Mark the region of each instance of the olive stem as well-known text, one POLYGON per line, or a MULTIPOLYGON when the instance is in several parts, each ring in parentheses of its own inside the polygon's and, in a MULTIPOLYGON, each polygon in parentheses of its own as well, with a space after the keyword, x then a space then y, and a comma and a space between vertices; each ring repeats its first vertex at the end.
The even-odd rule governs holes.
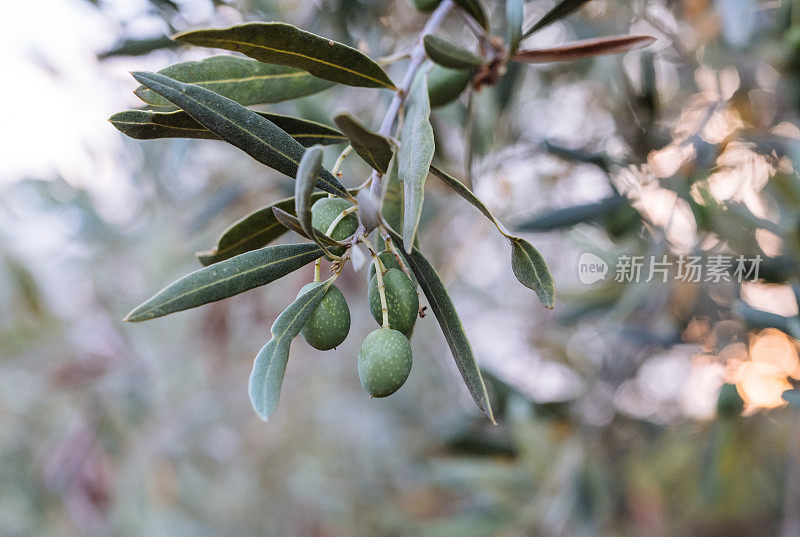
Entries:
POLYGON ((346 148, 341 152, 336 161, 332 169, 331 168, 331 173, 336 177, 341 177, 340 169, 342 165, 344 160, 349 154, 353 150, 352 145, 348 144, 346 148))
MULTIPOLYGON (((380 231, 386 245, 387 250, 392 253, 398 262, 402 270, 409 279, 413 282, 415 281, 409 269, 396 248, 389 234, 382 228, 380 231)), ((418 300, 421 304, 419 286, 415 284, 415 290, 417 294, 418 300)), ((425 316, 423 306, 420 306, 419 314, 420 318, 425 316)))
POLYGON ((317 259, 315 262, 314 267, 314 282, 319 282, 321 278, 320 274, 321 268, 321 259, 317 259))
POLYGON ((369 251, 376 269, 376 282, 380 300, 382 315, 382 328, 389 328, 388 309, 385 293, 385 283, 383 277, 385 269, 377 253, 372 245, 362 233, 359 237, 359 241, 365 245, 369 251))
MULTIPOLYGON (((423 41, 424 36, 434 32, 441 24, 454 5, 452 0, 443 0, 431 15, 418 37, 417 43, 410 54, 410 62, 398 90, 393 97, 379 129, 378 134, 387 137, 391 136, 393 126, 406 99, 417 72, 423 63, 426 57, 423 41)), ((373 170, 370 177, 371 181, 370 190, 376 197, 380 198, 381 175, 373 170)))
POLYGON ((329 236, 332 234, 338 224, 343 218, 352 213, 358 211, 358 206, 354 205, 342 211, 331 223, 328 229, 325 234, 329 236))

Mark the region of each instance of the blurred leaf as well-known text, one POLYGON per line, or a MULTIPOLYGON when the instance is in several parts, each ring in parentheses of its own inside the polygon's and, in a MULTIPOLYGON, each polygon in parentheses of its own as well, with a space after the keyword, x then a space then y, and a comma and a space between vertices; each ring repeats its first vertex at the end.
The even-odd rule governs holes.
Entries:
POLYGON ((782 394, 782 399, 797 409, 800 409, 800 389, 794 388, 795 389, 785 390, 782 394))
POLYGON ((552 276, 543 257, 530 243, 523 239, 509 234, 479 198, 461 182, 435 166, 430 166, 430 171, 494 223, 500 233, 510 240, 512 247, 512 268, 515 275, 522 284, 535 291, 542 305, 552 309, 554 305, 555 290, 552 276))
POLYGON ((224 299, 254 288, 268 284, 300 268, 322 256, 324 252, 315 244, 293 244, 272 246, 245 253, 198 270, 187 275, 168 286, 127 315, 125 321, 136 322, 147 320, 224 299))
MULTIPOLYGON (((303 70, 285 66, 265 63, 256 60, 231 56, 213 56, 202 60, 177 63, 156 72, 178 81, 199 85, 231 99, 243 105, 268 104, 290 100, 314 94, 334 86, 333 82, 320 79, 303 70)), ((157 93, 144 86, 139 86, 134 92, 142 101, 166 111, 176 109, 172 103, 157 93)))
POLYGON ((512 246, 512 270, 519 281, 527 287, 535 291, 541 304, 550 309, 554 308, 555 292, 555 287, 553 279, 545 260, 539 252, 527 241, 518 237, 510 238, 512 246))
POLYGON ((620 196, 610 196, 596 202, 549 210, 535 216, 518 224, 513 228, 524 231, 549 231, 574 226, 580 223, 595 222, 611 214, 621 206, 627 204, 627 200, 620 196))
POLYGON ((430 112, 427 88, 427 78, 424 72, 420 72, 409 91, 409 103, 406 109, 405 121, 403 125, 401 145, 398 154, 399 177, 404 182, 404 198, 405 202, 403 236, 409 250, 413 245, 421 214, 424 197, 424 185, 434 153, 434 145, 433 130, 429 120, 430 112))
MULTIPOLYGON (((222 139, 241 149, 260 162, 290 177, 295 177, 297 170, 297 166, 305 150, 299 143, 269 120, 235 102, 202 87, 175 81, 163 75, 139 72, 132 74, 138 81, 169 99, 222 139)), ((318 179, 318 185, 322 190, 342 196, 348 196, 345 188, 329 171, 321 169, 318 179)))
POLYGON ((448 40, 432 34, 424 35, 423 41, 426 54, 432 61, 447 68, 458 69, 469 69, 479 67, 483 62, 482 58, 465 49, 464 47, 448 40))
POLYGON ((399 249, 417 279, 440 326, 452 353, 460 373, 469 391, 477 405, 489 418, 494 424, 494 418, 485 385, 470 344, 454 305, 442 281, 434 268, 417 248, 412 247, 410 253, 399 235, 394 230, 388 229, 390 236, 400 247, 399 249))
POLYGON ((338 257, 331 254, 326 247, 324 240, 317 239, 317 230, 312 226, 311 197, 316 182, 315 178, 322 164, 323 152, 321 146, 313 146, 306 151, 299 164, 295 184, 295 211, 301 227, 305 233, 309 237, 320 246, 328 257, 338 257))
MULTIPOLYGON (((273 214, 282 225, 288 229, 297 233, 307 239, 313 240, 304 230, 299 220, 293 215, 292 215, 278 207, 272 207, 273 214)), ((331 246, 338 246, 341 244, 327 235, 317 230, 314 237, 319 241, 331 246)))
POLYGON ((522 39, 524 39, 543 28, 561 19, 566 17, 578 9, 589 0, 562 0, 552 8, 537 22, 523 34, 522 39))
POLYGON ((787 333, 791 336, 796 339, 800 338, 800 317, 788 317, 781 315, 756 309, 741 300, 736 305, 736 311, 745 321, 750 328, 776 328, 787 333))
POLYGON ((387 138, 368 129, 347 111, 339 111, 334 117, 334 121, 349 140, 354 150, 367 164, 380 173, 386 173, 393 153, 391 144, 387 138))
POLYGON ((282 383, 289 354, 291 342, 300 332, 333 283, 333 278, 324 282, 320 282, 299 297, 285 310, 278 317, 270 329, 272 337, 256 356, 249 382, 249 394, 254 410, 262 420, 268 420, 278 404, 282 383))
MULTIPOLYGON (((282 235, 289 230, 278 221, 273 212, 273 207, 289 212, 294 211, 295 203, 295 197, 290 197, 255 211, 234 223, 224 231, 217 240, 217 244, 213 249, 195 254, 203 265, 207 266, 243 253, 265 246, 282 235)), ((318 192, 311 195, 311 203, 328 195, 326 193, 318 192)))
POLYGON ((138 56, 147 54, 153 51, 168 48, 174 48, 181 45, 167 36, 161 36, 156 38, 144 39, 131 39, 125 40, 108 50, 98 54, 98 58, 102 60, 110 57, 121 56, 138 56))
MULTIPOLYGON (((191 116, 186 111, 168 112, 155 112, 144 110, 130 110, 115 114, 108 119, 119 131, 134 139, 182 138, 213 139, 220 140, 219 136, 209 130, 191 116)), ((316 144, 331 145, 346 142, 347 138, 342 133, 322 124, 294 117, 260 112, 255 112, 286 132, 305 147, 316 144)))
POLYGON ((358 50, 343 44, 302 30, 289 24, 277 22, 267 23, 247 23, 223 29, 214 29, 190 31, 173 36, 176 40, 194 45, 218 48, 240 52, 262 62, 285 65, 302 69, 319 78, 347 85, 367 87, 383 87, 396 90, 395 86, 380 66, 358 50))
POLYGON ((489 30, 489 21, 482 3, 478 0, 454 0, 454 3, 468 14, 485 30, 489 30))
POLYGON ((517 50, 522 37, 522 28, 524 20, 524 0, 506 0, 505 4, 506 12, 506 37, 509 51, 509 55, 513 55, 517 50))
POLYGON ((655 42, 655 38, 650 36, 615 36, 595 39, 590 39, 578 41, 564 45, 543 49, 520 50, 511 57, 512 60, 527 63, 541 63, 569 61, 601 55, 621 53, 646 47, 655 42))

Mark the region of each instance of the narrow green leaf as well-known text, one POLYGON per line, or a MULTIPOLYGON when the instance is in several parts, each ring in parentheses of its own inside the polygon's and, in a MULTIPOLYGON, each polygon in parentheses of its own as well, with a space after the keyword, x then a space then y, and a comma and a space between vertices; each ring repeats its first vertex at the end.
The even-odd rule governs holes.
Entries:
POLYGON ((401 252, 416 278, 440 326, 451 351, 459 371, 468 389, 479 409, 485 413, 494 424, 494 419, 490 403, 484 382, 471 346, 455 307, 441 279, 433 267, 417 248, 412 248, 409 254, 400 237, 390 228, 389 233, 392 238, 400 247, 401 252))
MULTIPOLYGON (((140 139, 179 138, 214 139, 220 141, 220 137, 208 129, 184 111, 162 113, 143 110, 128 110, 113 115, 108 119, 117 129, 131 138, 140 139)), ((317 144, 330 145, 346 142, 347 138, 341 132, 322 124, 294 117, 262 112, 255 112, 286 132, 305 147, 317 144)))
POLYGON ((506 37, 508 45, 509 53, 511 56, 516 52, 522 38, 522 28, 524 20, 524 0, 506 0, 505 4, 506 10, 506 37))
POLYGON ((473 18, 485 30, 489 30, 489 23, 487 15, 482 3, 478 0, 454 0, 456 5, 457 5, 473 18))
POLYGON ((225 49, 242 53, 255 59, 267 63, 285 65, 302 69, 319 78, 347 85, 366 87, 384 87, 395 90, 397 89, 389 77, 378 64, 356 49, 300 29, 289 24, 277 22, 267 23, 247 23, 226 28, 190 31, 172 37, 176 40, 194 45, 225 49))
MULTIPOLYGON (((277 207, 272 207, 273 214, 280 223, 289 230, 293 231, 306 239, 313 240, 305 231, 297 218, 285 211, 277 207)), ((318 241, 331 246, 340 246, 341 244, 322 232, 316 231, 315 237, 318 241)))
POLYGON ((431 172, 492 221, 500 233, 510 240, 512 247, 512 270, 520 283, 534 290, 543 306, 552 309, 554 305, 555 293, 555 288, 552 276, 543 257, 532 245, 522 238, 511 235, 477 196, 461 182, 435 166, 430 166, 431 172))
MULTIPOLYGON (((304 70, 282 65, 268 64, 256 60, 231 56, 213 56, 202 60, 182 62, 167 67, 156 72, 178 81, 202 86, 239 103, 245 106, 260 104, 270 104, 294 99, 314 94, 335 86, 332 82, 315 77, 304 70)), ((172 110, 176 108, 171 102, 145 86, 139 86, 134 92, 142 101, 163 111, 172 110)))
POLYGON ((334 117, 334 121, 349 140, 354 150, 367 164, 380 173, 386 173, 388 166, 393 154, 391 143, 387 138, 368 129, 347 111, 339 111, 334 117))
POLYGON ((423 42, 427 56, 434 62, 447 68, 458 69, 473 69, 480 66, 483 62, 482 58, 465 49, 460 45, 448 40, 432 34, 424 35, 423 42))
POLYGON ((317 239, 317 233, 312 224, 311 197, 316 182, 315 178, 322 165, 323 151, 321 146, 315 146, 308 149, 301 160, 298 169, 295 185, 295 211, 299 222, 306 235, 319 245, 328 257, 335 257, 327 250, 324 240, 317 239))
POLYGON ((147 320, 224 299, 254 288, 268 284, 298 269, 322 256, 324 252, 315 244, 293 244, 272 246, 245 253, 198 270, 187 275, 168 286, 127 315, 125 321, 136 322, 147 320))
POLYGON ((410 3, 418 10, 424 12, 429 12, 434 10, 441 2, 441 0, 410 0, 410 3))
POLYGON ((621 53, 646 47, 655 42, 655 38, 651 36, 614 36, 595 39, 582 40, 552 48, 521 50, 512 56, 511 60, 526 63, 543 63, 569 61, 602 55, 621 53))
POLYGON ((270 329, 272 337, 256 356, 249 381, 249 394, 254 410, 262 420, 268 420, 278 404, 282 382, 288 360, 291 342, 300 332, 332 284, 332 278, 313 287, 299 297, 285 310, 278 317, 270 329))
POLYGON ((98 54, 98 59, 106 59, 111 57, 124 56, 138 56, 150 53, 155 50, 168 49, 174 48, 180 46, 168 36, 164 35, 158 37, 146 39, 127 39, 117 44, 110 49, 98 54))
POLYGON ((561 0, 538 21, 529 29, 524 33, 522 39, 524 39, 543 28, 561 19, 566 17, 578 9, 589 0, 561 0))
MULTIPOLYGON (((139 82, 159 93, 181 108, 222 139, 241 149, 260 162, 290 177, 295 177, 297 170, 297 166, 305 150, 299 143, 269 120, 235 102, 202 87, 175 81, 163 75, 139 72, 132 74, 139 82)), ((341 196, 348 196, 345 187, 327 170, 321 169, 318 179, 318 186, 323 190, 341 196)))
POLYGON ((401 146, 398 152, 399 177, 404 182, 404 218, 403 237, 408 249, 413 246, 421 214, 424 197, 424 185, 434 153, 434 140, 432 127, 429 120, 430 108, 427 87, 427 75, 420 71, 410 90, 409 100, 402 132, 401 146))
POLYGON ((554 308, 555 294, 555 287, 553 279, 548 267, 542 255, 527 241, 518 237, 510 237, 512 248, 512 270, 519 281, 527 287, 535 291, 541 304, 550 309, 554 308))
POLYGON ((403 230, 403 209, 404 205, 403 192, 403 184, 400 180, 398 174, 398 156, 396 155, 390 162, 388 170, 384 176, 382 185, 383 191, 381 213, 388 224, 393 228, 399 230, 403 230))
MULTIPOLYGON (((266 246, 289 230, 278 221, 273 212, 273 208, 278 208, 288 212, 294 212, 295 202, 294 197, 290 197, 250 213, 227 228, 219 237, 216 245, 213 249, 195 254, 202 265, 207 266, 246 252, 266 246)), ((328 195, 322 192, 317 192, 311 195, 311 203, 328 195)))

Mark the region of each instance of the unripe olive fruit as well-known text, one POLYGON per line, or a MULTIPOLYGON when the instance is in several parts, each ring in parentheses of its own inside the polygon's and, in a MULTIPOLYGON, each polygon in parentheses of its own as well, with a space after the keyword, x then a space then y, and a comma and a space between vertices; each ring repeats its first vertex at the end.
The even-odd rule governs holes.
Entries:
MULTIPOLYGON (((301 331, 303 337, 309 345, 319 350, 330 350, 341 344, 347 336, 350 328, 350 312, 344 296, 335 285, 331 285, 324 296, 311 315, 309 319, 301 331)), ((304 286, 298 293, 298 297, 315 287, 322 284, 322 282, 312 282, 304 286)))
POLYGON ((418 10, 424 12, 429 12, 434 10, 441 2, 441 0, 410 0, 411 4, 418 10))
POLYGON ((427 83, 430 103, 430 107, 438 107, 452 102, 457 99, 471 81, 473 74, 472 69, 450 69, 435 65, 431 70, 429 74, 427 83))
MULTIPOLYGON (((389 327, 409 336, 418 316, 419 300, 414 283, 400 269, 392 268, 382 275, 388 312, 389 327)), ((380 324, 382 323, 382 310, 378 288, 377 275, 373 275, 369 285, 368 298, 371 312, 376 321, 380 324)))
MULTIPOLYGON (((312 226, 323 233, 327 232, 331 224, 339 215, 343 211, 353 206, 349 201, 341 198, 322 198, 313 204, 311 208, 312 216, 312 226)), ((358 229, 358 217, 353 212, 344 217, 328 235, 335 240, 340 241, 349 237, 358 229)), ((330 248, 331 252, 337 255, 342 255, 345 250, 344 246, 330 248)))
POLYGON ((386 328, 382 328, 371 332, 365 339, 358 354, 358 373, 362 386, 374 397, 385 397, 394 393, 402 386, 408 377, 412 366, 412 352, 410 344, 407 338, 397 330, 386 328))

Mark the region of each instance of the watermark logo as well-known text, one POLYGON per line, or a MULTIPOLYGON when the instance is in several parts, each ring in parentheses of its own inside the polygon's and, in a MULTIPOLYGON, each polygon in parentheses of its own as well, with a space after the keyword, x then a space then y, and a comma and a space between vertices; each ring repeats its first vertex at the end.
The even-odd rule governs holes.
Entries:
POLYGON ((601 258, 594 254, 586 252, 581 255, 579 259, 579 268, 578 273, 579 279, 582 284, 589 285, 605 278, 609 268, 608 264, 601 258))
MULTIPOLYGON (((656 256, 630 255, 622 254, 617 257, 611 276, 617 283, 647 283, 655 280, 665 283, 670 280, 695 283, 706 282, 716 283, 754 281, 758 279, 760 264, 762 260, 759 254, 752 257, 723 255, 698 256, 690 255, 671 256, 667 255, 656 256)), ((583 253, 579 259, 578 275, 581 283, 587 285, 606 279, 610 267, 603 259, 592 253, 583 253)))

